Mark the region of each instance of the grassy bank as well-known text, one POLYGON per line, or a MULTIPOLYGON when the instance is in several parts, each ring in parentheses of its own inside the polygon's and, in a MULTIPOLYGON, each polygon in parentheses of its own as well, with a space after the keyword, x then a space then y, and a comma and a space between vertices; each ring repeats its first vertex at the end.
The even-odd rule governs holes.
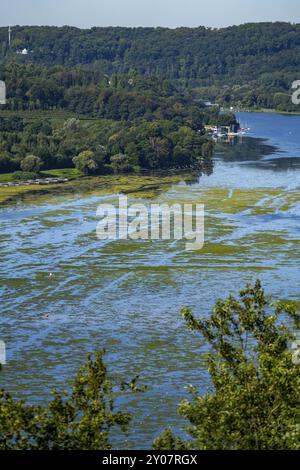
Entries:
MULTIPOLYGON (((64 184, 26 185, 7 187, 0 187, 0 205, 5 205, 16 202, 17 200, 32 199, 36 200, 42 196, 47 195, 61 195, 73 193, 93 193, 101 195, 116 194, 127 194, 133 197, 139 197, 147 198, 153 197, 162 191, 166 191, 172 185, 181 181, 193 181, 196 175, 190 174, 174 174, 176 175, 156 176, 132 175, 126 176, 122 175, 104 176, 99 176, 74 178, 64 184)), ((46 174, 49 176, 70 176, 69 169, 65 170, 51 170, 46 174)))
MULTIPOLYGON (((81 172, 75 168, 66 168, 62 169, 56 169, 41 171, 38 176, 41 178, 66 178, 70 180, 76 179, 84 176, 82 172, 81 172)), ((6 173, 0 174, 0 183, 5 183, 18 182, 22 185, 22 178, 20 180, 21 172, 14 173, 6 173)))

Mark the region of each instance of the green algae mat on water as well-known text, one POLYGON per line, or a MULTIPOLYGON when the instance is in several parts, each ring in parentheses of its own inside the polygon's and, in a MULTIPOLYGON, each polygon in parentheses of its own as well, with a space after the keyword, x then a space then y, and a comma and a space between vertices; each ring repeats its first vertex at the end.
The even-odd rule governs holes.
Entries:
MULTIPOLYGON (((43 197, 42 201, 45 202, 45 195, 64 195, 70 193, 98 194, 99 196, 113 194, 129 194, 133 197, 136 196, 146 198, 151 198, 163 191, 165 191, 173 184, 183 181, 193 180, 196 176, 187 174, 177 175, 166 176, 140 176, 136 175, 124 176, 103 176, 85 177, 67 182, 63 184, 35 185, 32 184, 28 185, 12 186, 6 187, 0 186, 0 205, 7 204, 22 199, 28 202, 33 201, 38 202, 40 197, 43 197)), ((55 170, 49 175, 56 176, 55 170)))
MULTIPOLYGON (((176 429, 181 426, 177 412, 178 402, 189 395, 186 385, 191 384, 204 394, 209 386, 201 360, 201 353, 206 352, 206 345, 188 332, 181 320, 180 308, 188 305, 199 318, 206 318, 217 300, 228 296, 259 277, 267 293, 278 299, 300 300, 300 255, 299 244, 300 198, 299 133, 300 118, 276 118, 264 115, 242 118, 260 132, 273 132, 275 139, 286 136, 287 156, 281 154, 279 163, 259 162, 260 151, 255 141, 248 156, 249 145, 242 140, 238 151, 232 146, 230 158, 216 154, 214 172, 209 176, 171 175, 158 177, 146 175, 110 176, 77 179, 56 187, 34 188, 1 188, 3 204, 0 209, 1 231, 0 235, 1 251, 0 281, 1 297, 1 329, 8 350, 7 364, 0 374, 0 384, 16 396, 34 402, 44 403, 53 387, 61 391, 68 388, 74 373, 84 361, 86 353, 105 348, 110 369, 121 383, 138 374, 149 390, 142 394, 132 394, 118 401, 118 409, 130 410, 134 417, 125 448, 151 448, 153 439, 166 424, 176 429), (205 205, 205 242, 202 251, 186 251, 185 240, 100 240, 96 237, 97 207, 101 202, 117 204, 119 193, 127 194, 129 204, 137 201, 148 207, 152 203, 199 203, 205 205), (287 158, 295 154, 295 162, 287 158)), ((112 437, 114 448, 122 448, 118 433, 112 437)))

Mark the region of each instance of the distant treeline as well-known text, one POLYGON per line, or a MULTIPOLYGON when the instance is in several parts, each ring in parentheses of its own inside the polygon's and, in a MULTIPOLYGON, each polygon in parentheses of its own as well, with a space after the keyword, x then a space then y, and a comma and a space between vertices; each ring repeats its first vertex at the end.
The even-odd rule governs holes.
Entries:
POLYGON ((71 27, 13 27, 11 47, 9 50, 7 28, 0 28, 0 63, 9 62, 32 63, 44 66, 62 65, 69 67, 79 66, 88 70, 87 75, 100 72, 110 77, 114 74, 126 74, 132 72, 146 76, 156 76, 171 83, 177 82, 184 88, 193 88, 197 97, 209 99, 224 104, 233 104, 242 106, 274 108, 290 111, 297 111, 296 106, 291 103, 291 83, 299 78, 300 62, 300 24, 278 23, 268 23, 248 24, 221 29, 212 29, 203 27, 170 29, 166 28, 123 28, 119 27, 82 29, 71 27), (18 53, 26 48, 28 53, 23 55, 18 53))

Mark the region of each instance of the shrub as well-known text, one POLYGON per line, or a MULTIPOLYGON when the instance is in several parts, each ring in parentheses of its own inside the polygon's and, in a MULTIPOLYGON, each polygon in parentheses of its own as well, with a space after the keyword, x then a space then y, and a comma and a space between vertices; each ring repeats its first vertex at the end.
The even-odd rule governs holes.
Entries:
POLYGON ((107 375, 107 369, 103 362, 103 353, 98 353, 94 360, 89 356, 87 363, 78 372, 73 388, 72 393, 65 397, 57 393, 46 407, 26 405, 23 401, 16 401, 6 392, 0 390, 0 450, 103 450, 110 449, 109 434, 111 429, 116 426, 120 426, 123 431, 129 423, 131 418, 129 414, 120 412, 114 412, 114 404, 112 392, 112 384, 107 375))
POLYGON ((227 450, 282 450, 300 449, 300 366, 293 363, 289 342, 295 340, 300 324, 300 316, 296 303, 279 301, 274 302, 266 296, 258 280, 255 285, 242 290, 238 299, 231 296, 227 300, 217 302, 208 320, 196 319, 189 308, 184 308, 181 313, 189 328, 203 336, 212 349, 205 359, 211 380, 211 390, 200 396, 195 388, 191 388, 191 400, 186 400, 181 403, 179 411, 190 423, 188 431, 192 438, 191 442, 183 443, 167 431, 154 442, 154 447, 158 449, 170 446, 170 450, 184 446, 187 448, 227 450))
POLYGON ((22 160, 20 165, 23 172, 31 172, 38 173, 43 163, 41 159, 39 157, 32 155, 28 155, 22 160))

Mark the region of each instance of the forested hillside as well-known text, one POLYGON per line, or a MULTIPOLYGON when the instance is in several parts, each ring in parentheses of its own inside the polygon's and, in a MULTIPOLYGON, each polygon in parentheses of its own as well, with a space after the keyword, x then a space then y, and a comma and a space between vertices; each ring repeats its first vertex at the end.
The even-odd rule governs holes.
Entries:
POLYGON ((262 107, 293 111, 298 110, 291 100, 291 85, 300 72, 300 26, 286 23, 263 23, 238 26, 223 29, 189 28, 170 29, 164 28, 93 28, 85 31, 72 27, 13 27, 9 48, 7 28, 0 28, 0 79, 5 81, 7 90, 7 102, 0 116, 0 172, 17 172, 38 173, 40 169, 76 167, 87 174, 177 168, 200 168, 212 158, 213 144, 204 131, 204 125, 229 126, 236 131, 238 126, 234 115, 220 113, 219 107, 205 107, 204 99, 225 106, 262 107), (49 120, 39 118, 37 113, 50 113, 49 120), (53 111, 65 117, 55 121, 53 111))
POLYGON ((291 82, 299 78, 300 62, 300 25, 285 23, 262 23, 237 26, 221 29, 211 29, 203 27, 170 29, 164 28, 95 28, 84 30, 72 27, 13 27, 11 48, 8 49, 7 28, 0 28, 0 61, 10 62, 33 63, 45 66, 62 65, 69 67, 79 66, 99 71, 110 76, 115 73, 127 73, 131 71, 144 75, 155 75, 162 78, 180 82, 184 87, 194 88, 197 96, 218 101, 222 104, 239 104, 244 106, 278 108, 288 110, 295 110, 290 99, 291 82), (28 54, 20 54, 26 47, 28 54))

